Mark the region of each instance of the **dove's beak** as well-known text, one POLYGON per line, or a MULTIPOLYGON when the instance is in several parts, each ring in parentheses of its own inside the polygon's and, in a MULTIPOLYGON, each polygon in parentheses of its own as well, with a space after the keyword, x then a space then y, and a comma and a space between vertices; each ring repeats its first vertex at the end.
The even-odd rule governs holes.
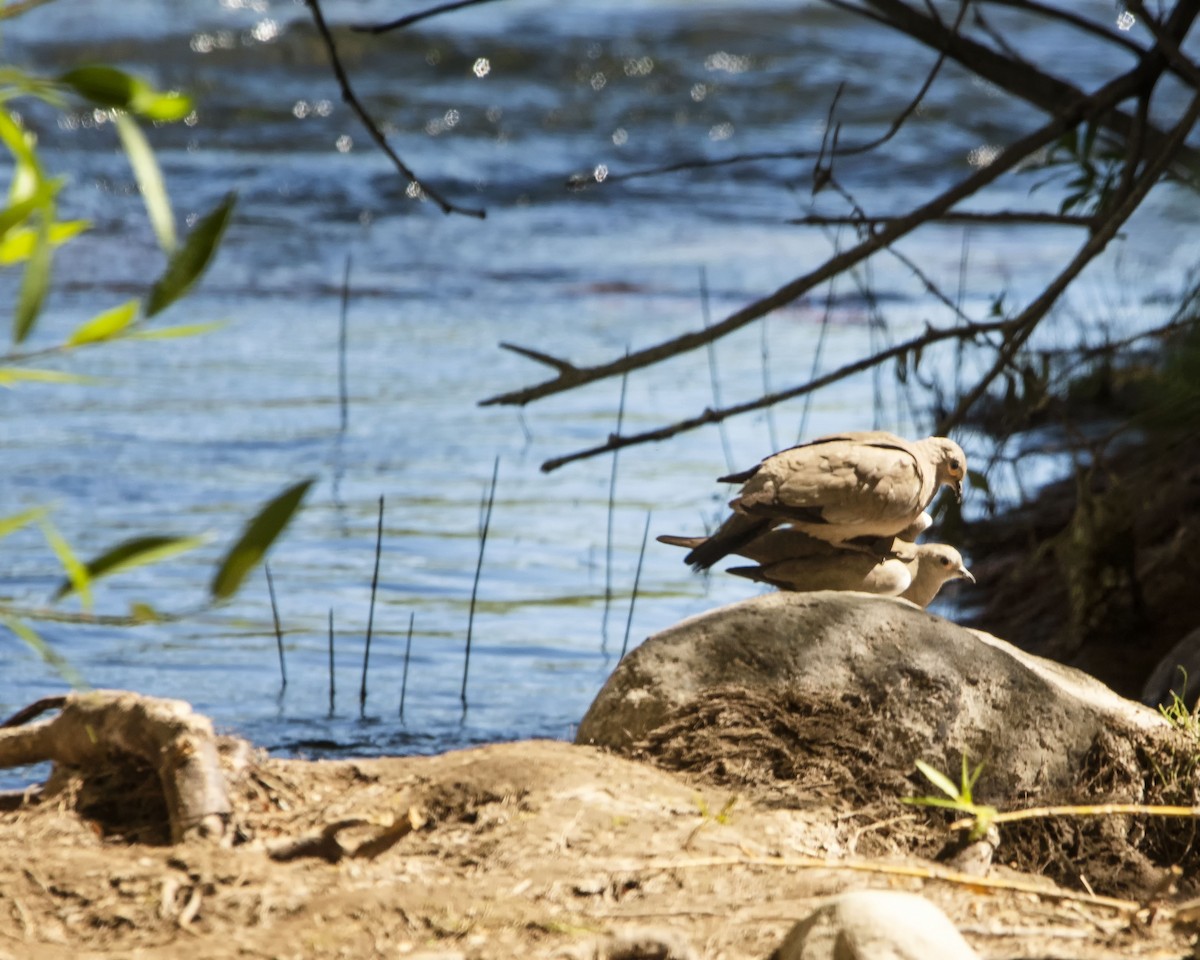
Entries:
POLYGON ((973 584, 977 582, 973 574, 964 566, 959 566, 958 571, 959 577, 969 581, 973 584))
POLYGON ((953 490, 958 503, 961 504, 963 500, 963 480, 960 478, 953 483, 953 490))

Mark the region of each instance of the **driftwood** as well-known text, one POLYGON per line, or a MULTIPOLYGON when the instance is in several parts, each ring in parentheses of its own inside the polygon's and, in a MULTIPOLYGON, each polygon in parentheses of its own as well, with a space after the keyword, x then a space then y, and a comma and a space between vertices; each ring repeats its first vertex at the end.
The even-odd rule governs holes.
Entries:
POLYGON ((40 700, 0 725, 0 768, 51 761, 59 766, 96 770, 114 766, 123 755, 146 762, 159 774, 169 819, 171 841, 177 843, 193 840, 231 842, 230 820, 232 812, 211 721, 195 713, 185 701, 151 698, 124 691, 91 691, 40 700), (54 708, 60 711, 56 717, 32 723, 28 721, 54 708))

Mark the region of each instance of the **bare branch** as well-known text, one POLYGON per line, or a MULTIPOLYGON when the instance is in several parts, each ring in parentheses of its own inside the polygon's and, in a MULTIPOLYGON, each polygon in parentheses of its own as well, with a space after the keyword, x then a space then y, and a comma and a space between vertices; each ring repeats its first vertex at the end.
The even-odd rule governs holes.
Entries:
MULTIPOLYGON (((983 79, 1053 115, 1058 113, 1086 95, 1081 89, 1023 63, 1016 63, 997 51, 960 34, 954 34, 936 22, 918 12, 900 0, 865 0, 889 25, 931 48, 943 51, 983 79)), ((1186 35, 1197 14, 1195 0, 1183 0, 1172 11, 1170 20, 1162 26, 1167 38, 1178 42, 1186 35)), ((1098 122, 1124 140, 1131 139, 1135 119, 1124 110, 1112 110, 1096 116, 1098 122)), ((1160 73, 1166 60, 1161 49, 1167 49, 1160 39, 1160 49, 1142 50, 1140 61, 1131 73, 1140 71, 1142 80, 1160 73)), ((1148 143, 1156 151, 1161 149, 1166 135, 1153 126, 1146 133, 1148 143)), ((1193 166, 1200 166, 1200 152, 1185 146, 1179 156, 1193 166)), ((1180 175, 1191 178, 1191 170, 1183 169, 1180 175)), ((1126 96, 1138 93, 1136 85, 1126 96)))
POLYGON ((999 321, 927 330, 923 333, 865 358, 848 364, 799 386, 766 395, 755 400, 716 410, 708 409, 698 416, 656 429, 626 436, 612 434, 604 444, 546 461, 541 465, 542 472, 550 472, 569 463, 633 445, 664 440, 689 430, 799 397, 906 354, 919 351, 932 344, 951 339, 969 339, 1006 329, 1011 321, 999 321))
POLYGON ((577 369, 573 364, 540 351, 506 342, 502 342, 498 345, 502 348, 547 365, 563 373, 569 373, 577 369))
MULTIPOLYGON (((996 225, 1019 224, 1039 224, 1091 228, 1094 224, 1094 218, 1086 215, 1065 214, 1037 211, 950 211, 929 222, 996 225)), ((847 225, 862 225, 872 229, 890 224, 904 218, 897 216, 860 217, 856 215, 834 216, 810 215, 789 220, 785 223, 796 225, 830 226, 847 225)))
POLYGON ((318 31, 329 55, 333 72, 341 90, 343 101, 350 106, 379 148, 389 157, 400 174, 411 184, 434 202, 446 214, 454 213, 482 219, 486 216, 486 211, 461 207, 448 201, 439 193, 419 179, 392 148, 374 120, 364 107, 354 91, 337 52, 335 41, 322 13, 319 0, 306 0, 318 31))
POLYGON ((1200 93, 1196 94, 1184 115, 1170 133, 1165 148, 1158 152, 1137 179, 1126 196, 1105 215, 1103 223, 1080 249, 1068 265, 1021 314, 1011 319, 1000 353, 992 367, 959 402, 953 412, 938 423, 938 433, 944 433, 960 423, 968 410, 984 395, 992 383, 1008 366, 1058 297, 1092 259, 1099 255, 1165 172, 1200 117, 1200 93))
POLYGON ((824 264, 705 329, 688 333, 608 362, 589 367, 580 367, 547 381, 480 401, 481 405, 511 404, 519 405, 632 370, 696 349, 720 338, 793 301, 826 280, 866 259, 930 220, 938 218, 967 196, 973 195, 1034 152, 1086 120, 1097 118, 1139 89, 1152 76, 1156 64, 1142 63, 1109 82, 1094 94, 1072 102, 1046 124, 1009 145, 994 160, 907 215, 887 225, 852 248, 827 260, 824 264))
POLYGON ((1073 11, 1030 0, 982 0, 984 2, 1032 13, 1039 17, 1062 22, 1114 44, 1121 46, 1140 57, 1147 53, 1147 48, 1143 47, 1126 35, 1112 30, 1073 11))
POLYGON ((357 32, 379 34, 393 30, 402 29, 416 23, 442 14, 468 7, 480 5, 491 2, 496 0, 454 0, 434 7, 407 15, 385 23, 370 25, 355 25, 350 28, 357 32))

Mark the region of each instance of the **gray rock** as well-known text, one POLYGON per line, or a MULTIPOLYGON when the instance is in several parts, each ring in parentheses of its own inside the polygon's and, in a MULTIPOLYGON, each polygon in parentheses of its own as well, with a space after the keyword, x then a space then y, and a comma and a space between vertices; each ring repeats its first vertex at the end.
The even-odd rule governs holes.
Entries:
POLYGON ((830 898, 805 919, 796 924, 772 956, 772 960, 978 960, 978 955, 939 908, 919 895, 893 891, 861 890, 846 893, 830 898))
POLYGON ((985 779, 991 796, 1072 788, 1078 777, 1078 763, 1099 734, 1141 733, 1150 738, 1169 729, 1155 710, 1125 700, 1083 672, 1030 655, 990 635, 966 629, 900 600, 851 592, 771 593, 692 617, 646 640, 619 664, 583 718, 576 740, 625 750, 664 723, 675 709, 702 700, 717 688, 742 687, 815 703, 858 702, 856 716, 887 739, 873 760, 911 773, 914 759, 947 760, 955 777, 961 751, 986 762, 985 779))

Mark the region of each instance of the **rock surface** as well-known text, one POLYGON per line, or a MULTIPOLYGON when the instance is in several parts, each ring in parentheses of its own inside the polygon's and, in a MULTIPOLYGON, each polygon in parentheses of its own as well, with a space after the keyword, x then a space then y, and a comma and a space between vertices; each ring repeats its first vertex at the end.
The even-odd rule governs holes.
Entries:
POLYGON ((1123 699, 1085 673, 1027 654, 992 636, 961 627, 900 600, 849 592, 764 595, 698 615, 650 638, 621 662, 589 709, 578 730, 577 741, 628 750, 687 704, 705 700, 717 689, 748 688, 847 713, 852 721, 867 722, 873 735, 872 762, 911 772, 917 758, 956 774, 963 754, 987 764, 984 784, 992 796, 1042 795, 1078 785, 1080 760, 1100 737, 1143 739, 1173 733, 1157 712, 1123 699))
POLYGON ((902 892, 875 890, 859 890, 832 897, 795 926, 772 956, 772 960, 946 960, 978 960, 978 955, 939 908, 921 896, 902 892))

